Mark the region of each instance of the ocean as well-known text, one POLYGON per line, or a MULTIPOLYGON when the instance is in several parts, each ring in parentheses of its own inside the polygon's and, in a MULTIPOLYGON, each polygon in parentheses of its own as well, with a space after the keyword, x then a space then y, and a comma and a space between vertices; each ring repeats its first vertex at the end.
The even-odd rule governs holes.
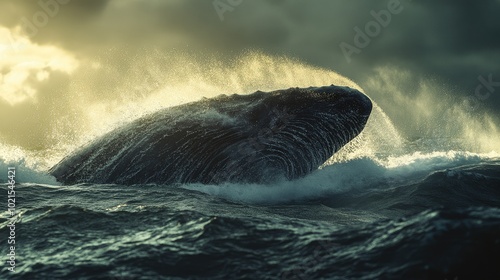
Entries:
MULTIPOLYGON (((196 184, 143 184, 127 185, 82 183, 73 185, 63 185, 47 173, 48 168, 80 145, 138 116, 132 116, 115 111, 114 117, 124 115, 104 127, 102 133, 82 133, 81 141, 62 139, 51 150, 32 153, 15 146, 0 145, 2 156, 0 163, 3 205, 0 217, 0 244, 4 258, 0 279, 440 279, 500 279, 500 155, 497 150, 469 148, 470 139, 461 139, 448 134, 411 139, 400 136, 397 120, 391 120, 376 103, 384 100, 369 93, 374 102, 374 109, 363 132, 317 170, 301 179, 263 184, 224 183, 216 185, 196 184), (15 201, 8 201, 8 190, 15 190, 15 201), (17 183, 12 187, 8 179, 14 179, 17 183), (9 167, 16 169, 9 178, 9 167)), ((294 69, 298 71, 280 82, 268 83, 267 88, 279 88, 286 84, 296 86, 288 80, 304 78, 300 85, 324 85, 330 80, 331 72, 325 71, 319 79, 316 71, 302 69, 294 62, 286 62, 277 73, 294 69)), ((478 140, 498 141, 493 134, 478 140)), ((145 105, 145 114, 155 110, 145 105)), ((252 79, 243 88, 251 88, 252 79)), ((207 84, 201 83, 193 92, 207 84)), ((109 119, 96 114, 98 119, 109 119)), ((470 133, 474 137, 483 135, 470 133)))
MULTIPOLYGON (((18 178, 25 176, 45 183, 23 183, 16 185, 16 273, 2 270, 2 278, 7 279, 496 279, 500 274, 499 260, 500 246, 500 160, 496 155, 485 155, 454 151, 418 153, 388 160, 385 164, 371 158, 360 158, 326 166, 303 179, 271 185, 226 184, 215 186, 195 184, 179 185, 102 185, 82 184, 66 186, 51 184, 48 175, 22 168, 17 170, 18 178)), ((0 221, 1 244, 7 246, 9 214, 3 211, 0 221)))

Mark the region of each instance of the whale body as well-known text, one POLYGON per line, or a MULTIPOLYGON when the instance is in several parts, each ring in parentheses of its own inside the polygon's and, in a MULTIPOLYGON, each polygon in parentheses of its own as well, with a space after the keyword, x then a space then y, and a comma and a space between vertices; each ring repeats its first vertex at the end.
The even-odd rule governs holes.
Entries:
POLYGON ((68 156, 48 171, 64 184, 89 183, 140 184, 155 183, 159 184, 188 183, 217 184, 227 182, 254 183, 266 183, 278 180, 293 180, 304 176, 315 170, 337 151, 360 133, 368 120, 372 107, 370 99, 362 93, 354 89, 332 85, 323 87, 293 88, 268 92, 259 91, 245 95, 223 95, 157 111, 110 132, 68 156))

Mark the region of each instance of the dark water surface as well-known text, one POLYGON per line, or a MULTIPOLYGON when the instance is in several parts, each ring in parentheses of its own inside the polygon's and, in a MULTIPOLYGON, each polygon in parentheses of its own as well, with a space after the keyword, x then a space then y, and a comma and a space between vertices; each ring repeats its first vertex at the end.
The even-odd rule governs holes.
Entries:
MULTIPOLYGON (((2 269, 2 279, 321 279, 500 279, 500 161, 496 159, 456 155, 452 157, 434 156, 402 168, 389 168, 378 166, 369 160, 359 160, 326 167, 299 181, 267 186, 241 185, 208 186, 200 185, 81 185, 63 186, 40 184, 21 184, 16 186, 16 208, 18 212, 16 230, 16 274, 2 269), (343 182, 333 179, 343 174, 343 182), (351 175, 344 169, 354 170, 351 175)), ((0 218, 0 244, 7 248, 9 214, 5 211, 0 218)))

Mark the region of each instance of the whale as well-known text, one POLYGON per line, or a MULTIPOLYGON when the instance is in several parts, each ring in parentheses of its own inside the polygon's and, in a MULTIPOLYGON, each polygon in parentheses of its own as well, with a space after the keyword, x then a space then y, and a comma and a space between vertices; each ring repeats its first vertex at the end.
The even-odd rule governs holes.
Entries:
POLYGON ((284 89, 267 92, 259 91, 249 94, 221 95, 159 110, 115 129, 69 154, 48 171, 62 184, 94 183, 131 185, 138 184, 174 184, 181 183, 222 184, 227 182, 264 184, 282 180, 294 180, 305 176, 316 170, 342 147, 348 143, 364 129, 372 109, 372 103, 369 97, 354 88, 333 85, 317 87, 284 89))

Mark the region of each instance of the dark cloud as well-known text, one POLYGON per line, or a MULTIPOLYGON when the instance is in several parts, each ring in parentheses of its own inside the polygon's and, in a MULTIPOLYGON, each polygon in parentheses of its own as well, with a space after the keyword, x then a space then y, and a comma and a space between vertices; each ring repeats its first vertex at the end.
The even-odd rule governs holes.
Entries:
MULTIPOLYGON (((229 61, 250 50, 257 50, 269 54, 293 57, 306 63, 336 71, 356 81, 372 96, 378 95, 381 88, 372 86, 372 78, 377 77, 380 68, 389 67, 412 73, 406 81, 398 81, 398 91, 411 96, 422 90, 420 80, 431 80, 449 89, 448 93, 460 100, 472 95, 479 84, 478 77, 491 75, 500 82, 500 19, 500 0, 470 1, 401 0, 402 11, 398 14, 393 14, 389 24, 381 30, 359 54, 352 54, 350 64, 339 46, 343 42, 354 45, 355 27, 364 29, 367 23, 374 20, 372 13, 387 9, 389 3, 396 0, 376 1, 353 0, 349 1, 328 0, 308 1, 256 1, 244 0, 224 13, 222 21, 213 5, 214 1, 184 0, 157 1, 85 0, 72 0, 67 4, 59 6, 57 15, 50 17, 48 23, 31 36, 32 42, 59 46, 82 61, 97 61, 103 65, 98 72, 87 71, 86 79, 93 80, 89 95, 95 98, 112 99, 115 95, 107 95, 122 84, 130 72, 147 72, 147 65, 141 70, 137 63, 159 50, 175 56, 175 50, 201 57, 214 56, 221 61, 229 61)), ((35 1, 6 1, 0 1, 0 24, 12 28, 22 23, 23 17, 33 22, 33 16, 44 9, 35 1)), ((500 104, 500 86, 481 106, 495 112, 500 104)), ((52 3, 57 0, 40 0, 44 3, 52 3)), ((168 69, 168 59, 161 67, 168 69)))

